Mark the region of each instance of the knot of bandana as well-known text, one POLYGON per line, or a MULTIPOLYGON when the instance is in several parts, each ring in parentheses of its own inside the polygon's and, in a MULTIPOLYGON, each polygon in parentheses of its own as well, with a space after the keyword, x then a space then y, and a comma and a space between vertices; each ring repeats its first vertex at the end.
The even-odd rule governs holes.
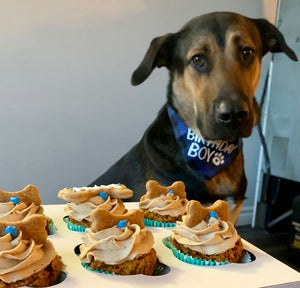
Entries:
POLYGON ((198 173, 208 179, 213 177, 222 169, 229 165, 230 163, 238 153, 242 146, 242 139, 230 142, 225 140, 208 141, 197 135, 187 126, 183 122, 174 109, 169 106, 167 107, 168 113, 173 129, 174 135, 180 147, 182 155, 190 167, 198 173))

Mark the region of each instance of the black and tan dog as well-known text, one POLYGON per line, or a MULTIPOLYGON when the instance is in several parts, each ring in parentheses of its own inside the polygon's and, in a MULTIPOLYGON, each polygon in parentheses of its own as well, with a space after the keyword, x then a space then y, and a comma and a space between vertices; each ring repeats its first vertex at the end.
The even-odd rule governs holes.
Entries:
POLYGON ((259 81, 262 57, 268 52, 283 52, 293 60, 297 61, 296 55, 286 44, 283 36, 276 27, 262 19, 251 19, 238 14, 226 12, 219 12, 205 15, 192 19, 177 33, 164 35, 153 40, 141 63, 132 76, 132 85, 138 85, 148 78, 155 67, 165 67, 169 70, 170 78, 166 105, 162 108, 157 117, 147 130, 139 143, 106 172, 90 185, 122 182, 134 191, 133 201, 138 201, 140 196, 145 193, 145 182, 151 178, 166 186, 181 179, 185 184, 188 199, 198 200, 202 203, 212 202, 218 199, 233 199, 235 204, 230 212, 230 220, 235 223, 240 212, 245 195, 247 182, 244 171, 241 138, 249 136, 259 117, 259 109, 254 96, 259 81))

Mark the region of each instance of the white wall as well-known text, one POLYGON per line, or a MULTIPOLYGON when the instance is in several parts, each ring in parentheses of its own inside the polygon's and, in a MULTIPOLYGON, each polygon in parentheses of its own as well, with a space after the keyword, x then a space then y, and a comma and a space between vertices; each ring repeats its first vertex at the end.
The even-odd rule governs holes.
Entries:
MULTIPOLYGON (((1 1, 0 20, 0 129, 1 133, 0 160, 0 188, 9 191, 19 190, 29 183, 38 185, 44 203, 61 203, 56 196, 59 189, 66 186, 78 186, 87 185, 129 150, 141 137, 145 129, 152 121, 166 99, 167 70, 158 68, 145 83, 137 87, 131 87, 130 82, 131 74, 143 56, 152 38, 168 32, 176 32, 189 19, 204 13, 224 10, 238 12, 250 17, 262 17, 263 13, 262 1, 236 0, 184 0, 153 0, 149 1, 135 0, 97 0, 61 0, 41 1, 37 0, 15 1, 1 1)), ((245 141, 246 172, 249 181, 246 206, 252 206, 255 186, 259 145, 257 133, 255 130, 253 136, 245 141)))

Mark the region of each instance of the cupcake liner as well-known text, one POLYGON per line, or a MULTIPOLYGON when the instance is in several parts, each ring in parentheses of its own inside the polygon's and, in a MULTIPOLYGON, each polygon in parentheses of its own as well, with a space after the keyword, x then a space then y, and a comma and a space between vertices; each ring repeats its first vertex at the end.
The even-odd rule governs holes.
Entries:
POLYGON ((256 256, 254 254, 247 250, 243 249, 242 255, 241 256, 238 262, 238 264, 250 263, 256 260, 256 256))
MULTIPOLYGON (((160 262, 158 258, 157 260, 157 264, 156 265, 152 276, 161 276, 167 274, 171 271, 171 268, 167 265, 163 263, 160 262)), ((127 276, 115 273, 111 273, 107 271, 103 270, 96 270, 91 268, 88 263, 83 263, 81 262, 82 267, 90 271, 102 274, 113 275, 122 276, 127 276)), ((74 248, 74 252, 78 257, 80 254, 80 248, 81 244, 79 244, 74 248)))
POLYGON ((82 267, 83 267, 88 270, 94 272, 102 274, 111 275, 121 275, 119 274, 111 273, 107 271, 103 270, 99 270, 93 269, 90 267, 88 263, 81 263, 82 267))
POLYGON ((145 226, 156 227, 176 227, 176 223, 170 222, 162 222, 146 218, 144 218, 144 224, 145 226))
MULTIPOLYGON (((99 270, 93 269, 90 267, 88 263, 85 263, 81 262, 82 267, 83 267, 88 270, 94 272, 103 274, 112 275, 118 275, 120 274, 111 273, 107 271, 103 270, 99 270)), ((78 244, 74 249, 74 254, 75 252, 76 256, 79 256, 80 254, 80 245, 82 244, 78 244)))
POLYGON ((61 283, 65 280, 66 280, 67 276, 66 272, 62 271, 58 274, 58 275, 55 282, 52 286, 57 285, 61 283))
POLYGON ((89 228, 87 227, 78 225, 70 222, 69 220, 69 216, 65 216, 63 219, 66 224, 67 224, 67 228, 72 231, 81 232, 85 232, 86 228, 89 228))
MULTIPOLYGON (((170 267, 158 261, 158 262, 155 268, 153 275, 150 276, 159 276, 167 274, 170 272, 170 267)), ((111 273, 107 271, 103 270, 96 270, 91 268, 88 263, 81 263, 82 267, 83 267, 88 270, 94 272, 101 274, 111 275, 122 276, 129 276, 127 275, 123 275, 115 273, 111 273)), ((136 275, 138 275, 137 273, 136 275)))
POLYGON ((52 235, 56 233, 57 232, 57 228, 55 226, 53 221, 50 217, 46 216, 48 222, 47 225, 47 229, 48 235, 52 235))
POLYGON ((182 261, 186 263, 195 265, 200 266, 216 266, 225 265, 231 263, 228 261, 223 261, 219 262, 215 260, 208 260, 199 258, 195 258, 186 254, 183 253, 175 248, 171 242, 171 236, 168 236, 162 240, 163 244, 170 249, 175 257, 182 261))

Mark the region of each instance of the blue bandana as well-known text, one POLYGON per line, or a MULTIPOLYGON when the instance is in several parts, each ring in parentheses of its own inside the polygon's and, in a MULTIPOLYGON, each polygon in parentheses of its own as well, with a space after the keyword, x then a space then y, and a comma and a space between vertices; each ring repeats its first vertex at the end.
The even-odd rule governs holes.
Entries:
POLYGON ((213 177, 222 169, 228 166, 241 149, 242 145, 242 139, 232 142, 224 140, 208 141, 198 136, 186 126, 175 111, 175 110, 168 106, 168 113, 173 129, 175 137, 181 150, 182 155, 190 167, 198 173, 208 179, 213 177))

